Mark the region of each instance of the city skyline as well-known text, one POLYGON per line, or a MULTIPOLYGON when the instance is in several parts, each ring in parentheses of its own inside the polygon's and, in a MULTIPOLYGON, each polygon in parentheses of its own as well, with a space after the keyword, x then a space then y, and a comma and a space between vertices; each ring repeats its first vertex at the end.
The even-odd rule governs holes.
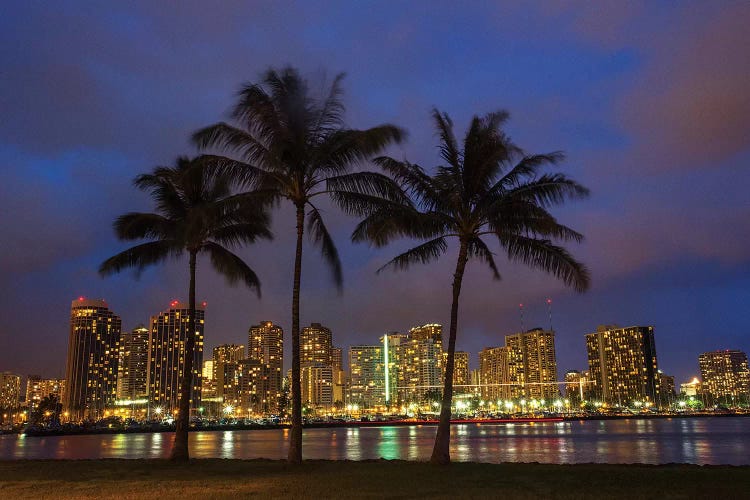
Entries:
MULTIPOLYGON (((209 308, 206 301, 198 301, 198 308, 201 331, 200 336, 201 352, 213 353, 213 356, 204 360, 214 362, 214 372, 217 368, 216 349, 237 348, 238 354, 231 359, 237 362, 241 359, 264 359, 260 345, 252 347, 255 353, 251 355, 251 345, 261 341, 253 339, 253 331, 263 328, 276 332, 276 338, 282 338, 273 342, 285 344, 282 337, 284 330, 282 324, 271 320, 256 320, 244 330, 244 339, 230 339, 232 343, 217 343, 211 342, 210 319, 208 320, 209 338, 205 339, 204 328, 203 311, 209 308), (247 344, 234 344, 243 341, 247 344)), ((305 344, 305 331, 312 332, 314 336, 308 336, 308 342, 319 342, 317 335, 318 331, 323 334, 327 349, 303 363, 321 362, 330 366, 336 366, 332 355, 334 351, 338 351, 347 362, 342 364, 342 369, 348 374, 350 370, 348 355, 349 348, 359 346, 375 347, 383 343, 383 334, 377 335, 373 339, 380 339, 379 342, 370 341, 357 344, 341 344, 337 345, 333 338, 338 338, 338 334, 331 328, 320 322, 312 322, 303 328, 303 344, 305 344)), ((457 353, 468 354, 468 371, 479 370, 482 365, 481 357, 484 350, 500 350, 507 349, 508 338, 520 338, 536 332, 543 333, 548 329, 536 326, 522 331, 515 330, 500 334, 497 343, 491 345, 487 345, 476 351, 464 351, 457 349, 457 353)), ((415 335, 419 338, 436 338, 437 344, 442 344, 441 323, 431 323, 419 324, 393 329, 384 333, 389 336, 393 335, 402 336, 409 334, 415 335)), ((670 367, 665 368, 660 364, 659 371, 674 377, 678 384, 689 381, 702 373, 698 360, 700 355, 707 354, 711 352, 728 352, 741 351, 743 350, 723 346, 707 351, 703 351, 694 355, 695 369, 684 379, 676 375, 670 367)), ((556 382, 565 382, 565 373, 572 371, 585 371, 589 369, 591 359, 585 360, 581 366, 569 366, 556 361, 557 351, 555 340, 558 332, 553 329, 552 353, 552 366, 556 367, 557 376, 556 382)), ((581 335, 584 358, 589 357, 588 351, 588 338, 593 335, 590 330, 604 331, 608 329, 614 329, 627 330, 633 328, 641 328, 630 324, 629 326, 601 324, 591 328, 581 335)), ((31 376, 40 377, 44 379, 55 379, 56 375, 44 372, 40 374, 32 371, 17 371, 4 369, 3 371, 20 375, 24 381, 31 376)), ((92 304, 103 304, 106 308, 111 305, 104 299, 92 299, 81 296, 73 300, 74 307, 79 306, 83 307, 92 304)), ((171 300, 162 312, 150 316, 152 327, 155 319, 171 310, 184 310, 184 304, 177 300, 171 300)), ((122 327, 120 344, 140 330, 147 331, 142 322, 136 322, 136 326, 132 328, 122 327)), ((287 355, 288 344, 282 348, 283 365, 279 371, 284 375, 290 367, 290 356, 287 355)), ((117 315, 115 310, 111 310, 120 323, 127 324, 127 319, 123 319, 117 315)), ((116 381, 116 391, 119 395, 121 382, 118 374, 116 381)), ((550 299, 545 299, 545 314, 549 314, 549 305, 550 299)), ((658 345, 657 341, 653 340, 653 327, 650 325, 652 345, 658 345)), ((124 353, 120 347, 118 351, 121 360, 124 353)), ((195 374, 199 373, 202 367, 202 362, 200 367, 195 368, 195 374)), ((65 379, 64 369, 62 375, 57 378, 65 379)), ((279 347, 275 347, 273 352, 278 352, 279 347)), ((64 367, 65 355, 62 362, 64 367)), ((118 372, 122 371, 121 367, 118 372)))
MULTIPOLYGON (((428 114, 433 105, 448 111, 462 131, 471 115, 505 107, 512 113, 507 132, 531 151, 565 150, 568 158, 559 168, 591 189, 591 198, 560 210, 560 220, 579 229, 588 240, 570 250, 592 270, 592 290, 577 297, 548 277, 499 261, 504 281, 494 282, 471 263, 463 292, 458 349, 475 353, 485 346, 500 345, 504 333, 521 330, 517 304, 525 304, 525 326, 547 328, 545 298, 552 298, 559 367, 583 369, 586 359, 579 335, 601 324, 654 324, 660 364, 682 381, 698 374, 694 354, 724 348, 749 351, 750 241, 745 185, 749 184, 750 118, 745 89, 750 83, 744 43, 748 4, 623 4, 600 10, 594 4, 561 9, 545 6, 455 5, 429 11, 412 4, 395 9, 346 5, 324 17, 314 7, 302 6, 292 16, 275 6, 213 9, 210 18, 191 5, 166 15, 162 7, 12 5, 0 22, 8 78, 2 81, 6 120, 0 125, 0 165, 6 175, 0 190, 0 226, 6 241, 0 248, 0 288, 9 291, 0 305, 0 369, 60 378, 65 370, 58 361, 67 344, 66 297, 106 297, 131 329, 147 319, 152 306, 186 294, 185 262, 145 271, 137 281, 128 274, 103 280, 95 274, 99 262, 123 248, 109 229, 116 214, 145 208, 147 198, 131 189, 133 176, 195 151, 186 138, 197 128, 221 119, 242 82, 253 81, 270 65, 294 64, 313 81, 343 71, 347 122, 356 128, 389 121, 409 130, 409 140, 388 153, 432 168, 439 162, 428 114), (258 50, 257 33, 271 50, 258 50), (292 40, 283 33, 291 28, 300 34, 292 40)), ((305 244, 301 324, 317 321, 329 326, 346 345, 357 344, 407 324, 448 323, 451 255, 435 266, 403 273, 373 273, 393 254, 347 243, 355 221, 330 212, 328 222, 344 263, 344 294, 338 297, 315 250, 305 244)), ((261 302, 242 289, 230 289, 207 269, 198 271, 199 296, 212 307, 209 346, 243 341, 242 331, 262 318, 271 318, 289 330, 292 247, 288 210, 273 217, 278 240, 241 251, 264 283, 261 302)))

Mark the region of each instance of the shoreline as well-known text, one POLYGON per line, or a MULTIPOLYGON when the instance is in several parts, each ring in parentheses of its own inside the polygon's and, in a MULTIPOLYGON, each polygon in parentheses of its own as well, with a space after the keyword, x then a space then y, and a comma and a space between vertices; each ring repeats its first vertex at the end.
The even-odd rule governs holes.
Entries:
MULTIPOLYGON (((650 414, 628 415, 599 415, 544 417, 539 418, 527 417, 496 419, 455 419, 451 421, 451 425, 483 425, 522 424, 576 422, 612 420, 634 420, 711 418, 750 417, 750 413, 691 413, 689 414, 650 414)), ((0 436, 13 434, 34 437, 85 435, 131 434, 174 432, 174 426, 159 426, 161 427, 121 429, 65 429, 37 430, 25 432, 1 432, 0 436)), ((305 424, 303 428, 337 428, 427 426, 438 426, 438 420, 395 420, 391 421, 357 421, 335 422, 317 422, 305 424)), ((207 425, 199 427, 191 427, 189 432, 209 432, 290 429, 290 424, 233 424, 228 425, 207 425)))

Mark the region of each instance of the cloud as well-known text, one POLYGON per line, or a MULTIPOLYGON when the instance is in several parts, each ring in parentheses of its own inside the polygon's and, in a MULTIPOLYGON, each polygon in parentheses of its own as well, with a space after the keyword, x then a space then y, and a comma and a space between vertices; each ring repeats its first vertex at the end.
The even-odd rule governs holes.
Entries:
POLYGON ((636 81, 633 89, 623 97, 620 106, 623 123, 633 140, 636 167, 654 171, 698 168, 715 169, 721 167, 722 162, 750 148, 750 59, 750 51, 746 50, 747 44, 747 27, 750 22, 750 4, 742 2, 724 4, 722 9, 699 9, 687 22, 665 26, 657 42, 646 47, 645 55, 648 59, 644 75, 636 81))

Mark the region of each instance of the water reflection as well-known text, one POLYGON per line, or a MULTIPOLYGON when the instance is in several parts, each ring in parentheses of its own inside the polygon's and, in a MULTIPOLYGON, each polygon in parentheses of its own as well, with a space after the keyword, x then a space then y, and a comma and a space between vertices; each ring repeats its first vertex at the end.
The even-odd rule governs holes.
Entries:
MULTIPOLYGON (((451 451, 454 461, 574 463, 596 462, 619 463, 682 463, 750 465, 747 451, 750 447, 750 418, 725 418, 629 420, 548 423, 484 424, 463 424, 452 427, 451 451)), ((397 427, 310 429, 304 431, 304 457, 311 459, 351 460, 388 459, 427 460, 430 455, 436 430, 435 426, 405 426, 397 427)), ((169 456, 173 435, 169 433, 133 434, 47 437, 0 436, 0 459, 72 458, 165 458, 169 456)), ((191 453, 198 458, 286 458, 289 430, 276 430, 196 432, 190 435, 191 453)))

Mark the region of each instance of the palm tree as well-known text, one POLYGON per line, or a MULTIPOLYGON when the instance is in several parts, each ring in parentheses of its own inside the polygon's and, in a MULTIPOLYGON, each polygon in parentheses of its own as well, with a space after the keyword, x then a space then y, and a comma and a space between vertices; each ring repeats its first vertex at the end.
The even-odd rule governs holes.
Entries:
POLYGON ((171 458, 177 460, 189 460, 188 441, 189 416, 195 343, 195 288, 196 268, 198 253, 209 254, 213 266, 232 285, 240 281, 260 295, 260 283, 256 274, 242 259, 226 248, 242 244, 252 243, 261 238, 271 239, 269 217, 258 200, 249 195, 233 195, 229 177, 214 175, 210 168, 211 158, 199 157, 195 159, 179 158, 175 167, 156 167, 152 173, 138 176, 134 182, 136 187, 149 193, 156 203, 157 213, 129 213, 118 217, 114 223, 115 232, 120 240, 151 240, 128 249, 106 260, 99 268, 100 275, 107 275, 131 268, 141 271, 150 265, 189 254, 189 307, 188 332, 185 344, 183 373, 179 398, 179 409, 171 458))
POLYGON ((369 198, 385 197, 392 199, 401 192, 387 176, 372 172, 352 172, 353 165, 367 160, 390 144, 401 140, 405 133, 395 126, 387 124, 364 130, 347 129, 344 123, 341 82, 344 75, 338 75, 333 81, 325 97, 321 99, 312 96, 304 79, 292 67, 278 71, 270 68, 262 77, 262 84, 245 84, 231 114, 233 124, 219 122, 195 133, 194 139, 199 148, 214 148, 229 156, 216 159, 223 162, 223 170, 248 187, 278 200, 288 200, 294 206, 296 217, 296 241, 292 301, 292 429, 288 456, 291 463, 302 463, 302 424, 300 384, 299 307, 303 236, 306 222, 314 244, 319 245, 339 291, 342 287, 342 271, 337 249, 324 223, 321 212, 314 202, 319 196, 327 196, 347 212, 351 197, 360 195, 369 198))
POLYGON ((563 158, 562 154, 525 155, 499 129, 509 115, 502 111, 473 118, 460 151, 449 116, 433 110, 433 116, 440 139, 440 154, 446 166, 438 166, 434 175, 430 175, 417 165, 383 156, 374 160, 402 186, 410 199, 407 203, 380 200, 378 208, 367 214, 351 236, 354 241, 368 241, 379 248, 398 238, 409 237, 427 241, 393 258, 381 268, 407 269, 412 264, 430 262, 446 252, 449 238, 458 239, 458 256, 453 276, 449 339, 440 420, 431 461, 442 464, 450 463, 449 446, 454 364, 459 299, 465 267, 471 257, 487 263, 494 278, 501 278, 493 254, 481 237, 493 234, 509 259, 550 273, 578 291, 584 291, 589 285, 589 272, 563 248, 551 240, 581 242, 583 236, 558 222, 546 209, 567 199, 585 197, 589 191, 561 174, 537 174, 546 164, 555 164, 563 158))

